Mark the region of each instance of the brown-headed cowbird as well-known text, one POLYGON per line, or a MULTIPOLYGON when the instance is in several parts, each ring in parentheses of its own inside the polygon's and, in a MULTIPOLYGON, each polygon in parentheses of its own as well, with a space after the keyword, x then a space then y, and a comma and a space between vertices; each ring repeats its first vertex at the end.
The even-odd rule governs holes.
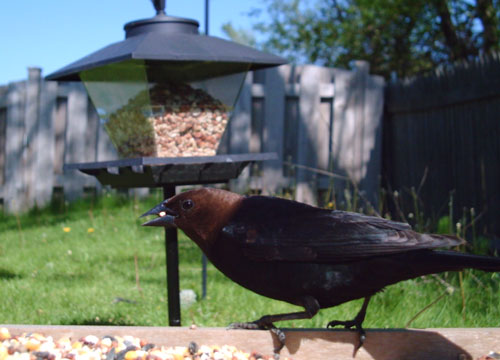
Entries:
MULTIPOLYGON (((237 323, 232 327, 274 329, 274 321, 311 318, 321 309, 331 307, 356 299, 365 298, 361 310, 352 321, 330 321, 326 327, 342 325, 348 328, 354 328, 360 333, 360 347, 364 338, 362 325, 370 297, 388 285, 427 274, 473 268, 489 271, 500 271, 500 259, 435 249, 455 246, 462 243, 457 237, 442 235, 421 234, 411 230, 408 224, 356 213, 318 208, 286 199, 262 196, 245 196, 209 187, 185 192, 166 200, 143 215, 157 215, 155 219, 145 222, 144 226, 174 226, 183 230, 201 249, 215 266, 228 277, 242 286, 264 296, 304 307, 304 311, 292 313, 265 316, 251 323, 237 323)), ((278 334, 284 342, 284 335, 277 330, 278 334)))

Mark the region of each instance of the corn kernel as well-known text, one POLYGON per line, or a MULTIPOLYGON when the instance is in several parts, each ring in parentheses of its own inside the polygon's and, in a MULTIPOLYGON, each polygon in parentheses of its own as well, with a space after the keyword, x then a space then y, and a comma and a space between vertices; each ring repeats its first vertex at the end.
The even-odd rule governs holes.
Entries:
POLYGON ((137 357, 137 352, 132 350, 133 351, 128 351, 125 355, 125 359, 128 360, 135 360, 137 357))
POLYGON ((0 360, 5 360, 7 358, 9 354, 8 353, 8 349, 2 344, 0 344, 0 360))
POLYGON ((34 338, 30 338, 25 345, 28 350, 30 351, 34 351, 38 350, 41 344, 42 343, 38 340, 34 338))
POLYGON ((11 338, 11 337, 10 333, 8 329, 4 327, 3 327, 1 328, 0 329, 0 341, 3 341, 11 338))
MULTIPOLYGON (((49 338, 46 339, 45 336, 39 333, 34 333, 30 336, 33 338, 39 341, 49 340, 49 338)), ((51 340, 52 340, 51 336, 50 339, 51 340)))

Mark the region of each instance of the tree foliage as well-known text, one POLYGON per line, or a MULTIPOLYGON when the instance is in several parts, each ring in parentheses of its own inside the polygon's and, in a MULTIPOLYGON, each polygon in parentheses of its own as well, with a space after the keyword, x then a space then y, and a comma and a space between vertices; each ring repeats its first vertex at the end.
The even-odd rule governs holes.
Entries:
POLYGON ((234 41, 238 43, 254 47, 258 46, 254 35, 251 30, 243 28, 236 28, 229 22, 222 25, 222 29, 225 34, 234 41))
MULTIPOLYGON (((321 0, 311 1, 289 0, 265 0, 265 7, 259 11, 267 11, 268 17, 267 21, 257 21, 253 29, 267 35, 267 39, 260 47, 288 57, 295 62, 306 62, 329 66, 348 67, 351 61, 360 59, 369 61, 373 73, 388 77, 393 73, 400 77, 408 76, 432 69, 439 65, 473 58, 481 54, 500 49, 500 0, 321 0)), ((255 10, 252 15, 259 14, 255 10)))

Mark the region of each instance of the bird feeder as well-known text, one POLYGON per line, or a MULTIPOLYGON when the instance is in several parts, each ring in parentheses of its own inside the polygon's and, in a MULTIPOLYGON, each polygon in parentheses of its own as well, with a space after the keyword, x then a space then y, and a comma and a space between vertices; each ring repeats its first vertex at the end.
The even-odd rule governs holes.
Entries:
POLYGON ((153 1, 157 14, 152 18, 130 22, 125 25, 125 40, 107 46, 47 76, 47 80, 68 81, 82 81, 120 158, 147 157, 212 156, 216 153, 247 72, 286 63, 285 59, 215 37, 200 35, 198 31, 199 24, 196 20, 167 16, 164 11, 165 1, 153 1))
MULTIPOLYGON (((257 161, 276 160, 276 154, 243 154, 215 155, 247 72, 283 64, 285 59, 258 51, 252 48, 214 37, 198 35, 198 21, 168 16, 164 13, 165 0, 153 0, 157 14, 152 18, 130 22, 125 25, 125 40, 107 46, 47 76, 47 80, 83 82, 105 128, 121 159, 101 162, 65 164, 63 170, 77 169, 86 174, 94 176, 104 185, 123 188, 142 187, 162 187, 165 199, 176 194, 176 186, 191 184, 209 184, 226 182, 237 177, 246 166, 257 161)), ((169 323, 172 327, 181 325, 180 311, 177 233, 175 229, 165 229, 169 323)), ((203 268, 206 279, 206 263, 203 268)))

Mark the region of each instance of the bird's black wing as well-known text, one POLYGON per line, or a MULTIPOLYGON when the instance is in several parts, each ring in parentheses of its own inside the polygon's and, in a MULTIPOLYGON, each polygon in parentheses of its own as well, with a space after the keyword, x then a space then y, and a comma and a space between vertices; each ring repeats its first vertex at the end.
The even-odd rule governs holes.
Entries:
POLYGON ((408 224, 391 221, 386 219, 349 212, 321 209, 296 202, 272 197, 253 196, 244 199, 240 207, 231 220, 222 230, 224 235, 239 243, 245 256, 258 261, 315 261, 320 262, 341 261, 352 261, 367 257, 385 255, 414 250, 457 246, 462 242, 453 236, 421 234, 414 232, 408 224))

